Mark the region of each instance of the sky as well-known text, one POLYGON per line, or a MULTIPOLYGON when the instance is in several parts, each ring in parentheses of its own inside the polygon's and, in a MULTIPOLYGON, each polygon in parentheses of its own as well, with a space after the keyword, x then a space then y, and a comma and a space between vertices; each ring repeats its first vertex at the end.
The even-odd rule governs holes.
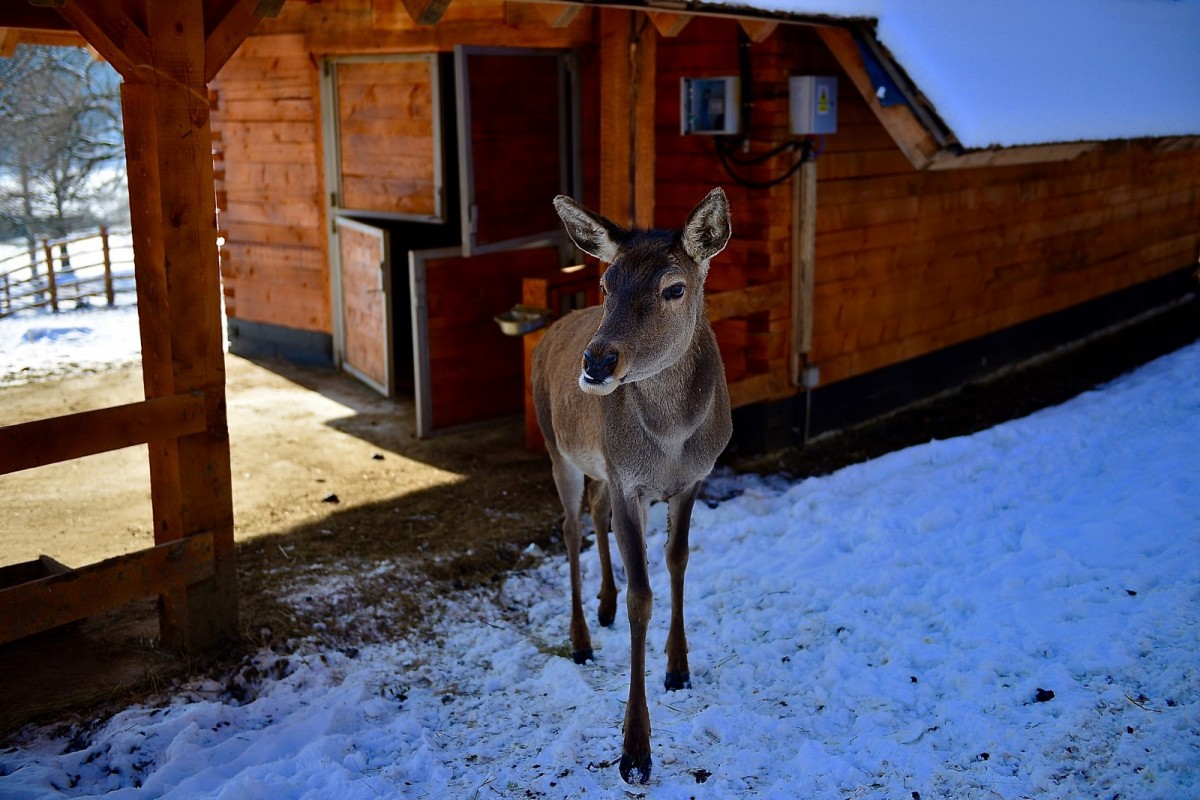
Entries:
MULTIPOLYGON (((717 474, 695 512, 686 596, 692 687, 675 693, 662 689, 669 605, 663 506, 652 508, 648 552, 655 595, 647 662, 654 770, 648 788, 625 787, 617 770, 629 648, 622 602, 614 628, 591 627, 597 660, 579 667, 568 656, 569 587, 565 557, 528 548, 533 564, 492 589, 464 592, 432 607, 433 640, 389 636, 370 644, 314 638, 256 652, 232 673, 202 677, 114 714, 63 726, 25 729, 16 745, 0 752, 0 795, 8 800, 51 797, 176 798, 686 798, 1188 798, 1200 796, 1200 565, 1200 347, 1197 343, 1064 404, 969 436, 919 445, 818 478, 717 474)), ((382 560, 357 582, 296 570, 285 598, 299 613, 356 615, 387 629, 386 585, 413 592, 421 580, 401 564, 382 560)), ((599 583, 593 546, 582 558, 588 599, 599 583)))

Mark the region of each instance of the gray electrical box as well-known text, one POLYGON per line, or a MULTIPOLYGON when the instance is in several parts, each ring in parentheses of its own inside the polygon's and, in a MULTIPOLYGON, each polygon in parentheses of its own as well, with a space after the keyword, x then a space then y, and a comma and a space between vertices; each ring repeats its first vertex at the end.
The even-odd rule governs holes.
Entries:
POLYGON ((739 79, 734 76, 681 78, 681 134, 727 135, 740 133, 740 102, 739 79))
POLYGON ((825 134, 837 133, 837 78, 833 76, 790 76, 789 81, 790 115, 790 132, 794 135, 825 134))

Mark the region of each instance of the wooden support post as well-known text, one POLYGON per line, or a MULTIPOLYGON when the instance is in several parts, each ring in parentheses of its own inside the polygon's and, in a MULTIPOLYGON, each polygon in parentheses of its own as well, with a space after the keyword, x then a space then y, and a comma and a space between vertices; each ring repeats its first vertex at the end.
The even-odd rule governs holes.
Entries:
POLYGON ((804 384, 803 370, 806 356, 812 349, 813 323, 813 297, 817 196, 817 162, 809 157, 792 177, 793 194, 792 245, 792 332, 791 383, 798 388, 804 384))
POLYGON ((142 340, 144 385, 147 399, 201 391, 205 397, 207 426, 204 432, 150 445, 150 464, 156 545, 207 532, 213 533, 214 577, 161 597, 161 631, 165 644, 186 649, 203 649, 235 633, 237 622, 236 573, 234 569, 231 484, 220 313, 216 223, 208 93, 203 80, 205 63, 204 10, 202 0, 179 0, 172 4, 147 3, 146 15, 154 69, 139 69, 125 76, 122 93, 129 168, 131 214, 142 340))
POLYGON ((656 31, 645 15, 639 12, 606 8, 600 10, 600 71, 602 105, 600 159, 600 212, 623 226, 637 225, 649 228, 654 223, 655 109, 656 31))
POLYGON ((115 303, 109 235, 108 227, 103 225, 100 228, 100 233, 102 249, 102 256, 104 275, 104 288, 107 305, 111 307, 115 303))
POLYGON ((54 261, 53 248, 49 241, 45 239, 43 247, 46 260, 47 278, 47 286, 51 308, 53 312, 58 312, 58 303, 57 286, 54 265, 54 261))

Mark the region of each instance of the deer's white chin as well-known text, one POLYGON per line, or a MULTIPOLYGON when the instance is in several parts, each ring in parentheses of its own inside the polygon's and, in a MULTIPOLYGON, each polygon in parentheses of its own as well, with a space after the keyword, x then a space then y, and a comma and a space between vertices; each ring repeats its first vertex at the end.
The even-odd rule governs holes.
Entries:
POLYGON ((619 384, 618 380, 611 376, 603 381, 598 383, 594 382, 588 380, 585 373, 581 372, 578 380, 578 384, 582 391, 588 394, 603 396, 609 394, 616 389, 619 384))

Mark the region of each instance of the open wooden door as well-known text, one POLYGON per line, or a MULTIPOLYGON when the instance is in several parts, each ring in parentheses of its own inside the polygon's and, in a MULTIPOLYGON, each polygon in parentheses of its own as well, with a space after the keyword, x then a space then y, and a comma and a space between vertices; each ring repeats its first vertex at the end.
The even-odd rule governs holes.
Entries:
POLYGON ((510 249, 561 235, 560 223, 551 202, 558 193, 578 196, 577 90, 572 55, 558 51, 468 47, 455 47, 455 71, 459 126, 458 145, 461 214, 463 229, 462 249, 465 256, 510 249))
POLYGON ((463 256, 458 247, 411 252, 410 273, 413 312, 417 434, 424 437, 440 430, 522 412, 524 407, 522 338, 504 335, 492 318, 522 299, 522 278, 550 273, 561 263, 558 243, 549 244, 470 257, 463 256))
POLYGON ((386 227, 397 222, 444 223, 446 219, 438 59, 435 53, 331 58, 322 63, 321 96, 324 129, 327 212, 332 225, 329 248, 335 360, 341 367, 379 392, 391 397, 396 384, 393 372, 390 246, 386 227))
POLYGON ((343 328, 342 368, 385 396, 391 396, 394 388, 391 348, 392 337, 391 280, 388 235, 386 230, 345 218, 337 218, 336 236, 340 263, 340 318, 343 328))

